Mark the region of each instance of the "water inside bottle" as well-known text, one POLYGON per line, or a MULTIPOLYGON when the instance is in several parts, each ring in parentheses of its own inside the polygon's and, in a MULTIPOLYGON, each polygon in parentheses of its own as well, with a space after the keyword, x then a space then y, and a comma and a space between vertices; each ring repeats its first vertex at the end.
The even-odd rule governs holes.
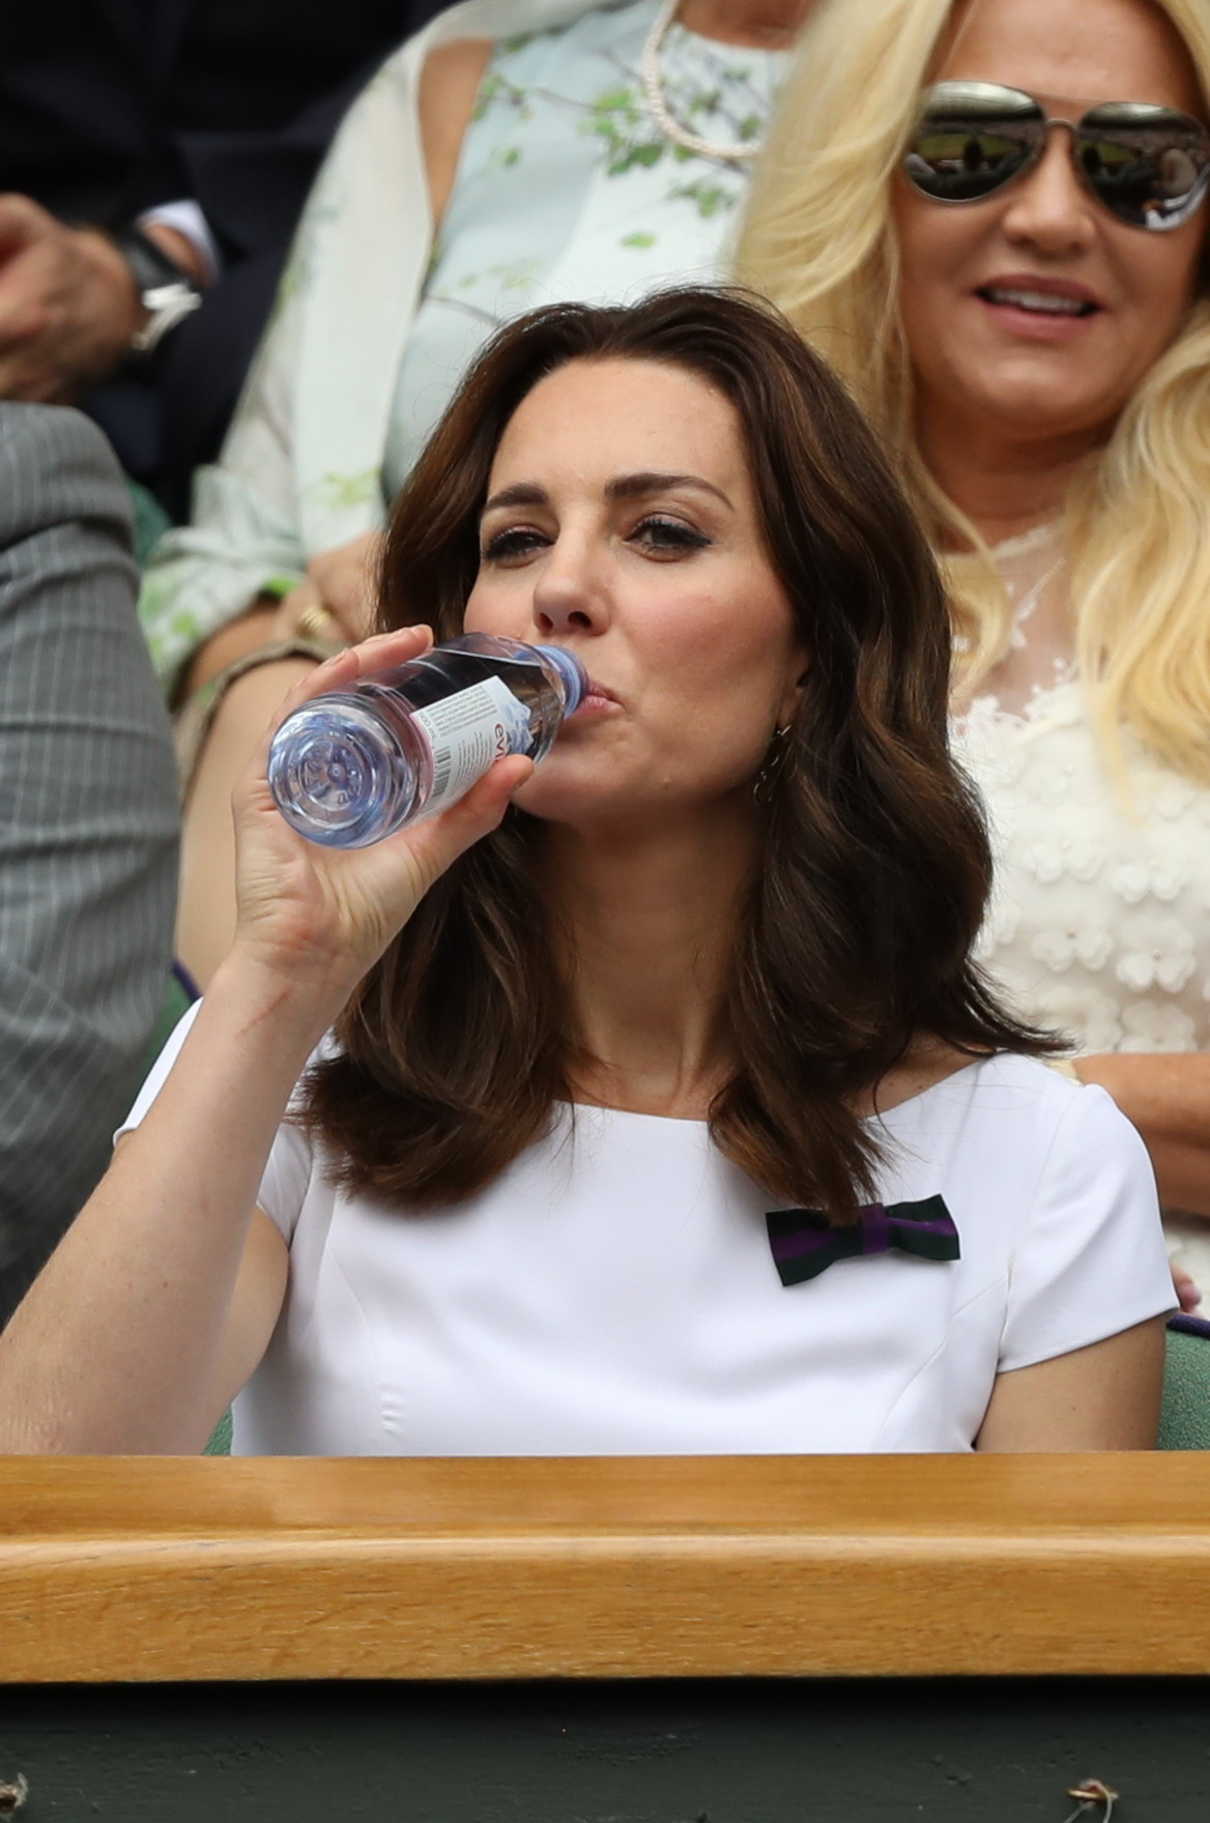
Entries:
POLYGON ((306 707, 292 719, 291 740, 271 753, 269 784, 290 825, 313 841, 347 847, 375 839, 385 818, 415 795, 416 777, 409 758, 377 713, 352 692, 318 701, 309 711, 306 707))

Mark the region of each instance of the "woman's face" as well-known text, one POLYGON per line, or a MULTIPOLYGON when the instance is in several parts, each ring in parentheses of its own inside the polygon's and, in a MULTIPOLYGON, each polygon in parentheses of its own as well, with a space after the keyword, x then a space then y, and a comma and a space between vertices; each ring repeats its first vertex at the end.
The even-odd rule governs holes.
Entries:
POLYGON ((465 614, 465 628, 565 646, 575 652, 601 690, 561 730, 556 747, 516 800, 531 813, 566 822, 691 814, 732 794, 748 795, 775 728, 791 719, 802 662, 788 600, 765 552, 739 419, 727 398, 684 369, 648 360, 573 361, 538 383, 515 412, 497 449, 481 524, 481 565, 465 614))
MULTIPOLYGON (((1193 294, 1207 231, 1207 206, 1173 232, 1148 232, 1120 223, 1079 183, 1072 166, 1070 133, 1055 127, 1034 170, 981 202, 946 206, 923 197, 901 174, 895 182, 893 214, 902 255, 901 311, 917 384, 923 441, 947 426, 961 435, 992 433, 1010 440, 1069 439, 1090 444, 1102 438, 1176 331, 1193 294), (1085 315, 1051 315, 1013 303, 1009 294, 1032 291, 1076 298, 1096 306, 1085 315)), ((1189 54, 1165 15, 1146 0, 971 0, 959 9, 930 80, 979 79, 1022 89, 1040 100, 1049 115, 1073 119, 1106 100, 1160 103, 1203 119, 1206 113, 1189 54)))

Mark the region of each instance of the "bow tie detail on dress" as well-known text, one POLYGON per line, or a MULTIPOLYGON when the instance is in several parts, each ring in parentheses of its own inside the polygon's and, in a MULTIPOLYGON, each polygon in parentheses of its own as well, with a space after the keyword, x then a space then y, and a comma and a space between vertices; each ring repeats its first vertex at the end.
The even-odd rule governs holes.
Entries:
POLYGON ((854 1224, 834 1227, 820 1211, 799 1208, 769 1212, 766 1217, 772 1254, 784 1287, 818 1276, 836 1260, 901 1251, 937 1263, 960 1258, 959 1234, 941 1195, 935 1195, 919 1201, 862 1207, 854 1224))

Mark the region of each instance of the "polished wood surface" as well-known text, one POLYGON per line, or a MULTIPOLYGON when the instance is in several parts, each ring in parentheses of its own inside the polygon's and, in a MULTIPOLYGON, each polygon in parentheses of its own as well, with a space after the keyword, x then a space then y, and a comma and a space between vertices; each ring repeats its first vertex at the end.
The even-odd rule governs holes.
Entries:
POLYGON ((1210 1455, 1154 1455, 799 1458, 360 1460, 77 1458, 0 1458, 0 1681, 12 1683, 217 1679, 655 1677, 1210 1673, 1210 1455))

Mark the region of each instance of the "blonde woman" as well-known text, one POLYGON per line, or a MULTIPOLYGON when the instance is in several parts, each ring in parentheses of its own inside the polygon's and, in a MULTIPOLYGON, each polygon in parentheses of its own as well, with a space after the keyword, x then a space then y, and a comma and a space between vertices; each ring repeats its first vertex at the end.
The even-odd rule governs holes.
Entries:
POLYGON ((982 940, 982 958, 1024 1015, 1066 1028, 1076 1041, 1075 1075, 1108 1088, 1149 1143, 1176 1259, 1210 1287, 1210 570, 1210 301, 1208 281, 1210 14, 1201 0, 870 0, 860 8, 827 0, 808 28, 753 198, 739 258, 743 277, 768 293, 839 369, 885 435, 950 573, 959 652, 955 700, 959 748, 987 798, 997 846, 997 889, 982 940))

